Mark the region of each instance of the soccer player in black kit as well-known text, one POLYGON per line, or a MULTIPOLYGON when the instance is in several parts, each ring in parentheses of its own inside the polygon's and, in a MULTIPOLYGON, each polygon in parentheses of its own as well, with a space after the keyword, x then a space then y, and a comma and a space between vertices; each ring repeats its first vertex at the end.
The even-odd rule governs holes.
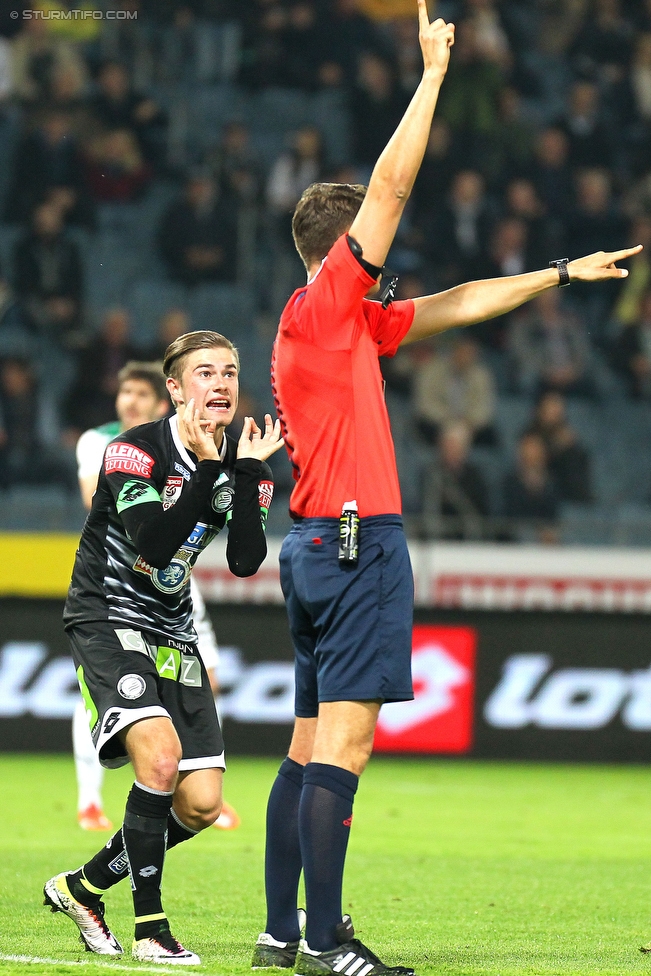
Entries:
POLYGON ((130 875, 135 914, 134 959, 156 963, 199 964, 200 959, 173 938, 160 897, 165 851, 211 825, 220 813, 224 754, 222 736, 208 679, 196 646, 189 582, 194 560, 224 526, 228 527, 227 557, 230 570, 241 578, 255 574, 266 555, 264 526, 274 487, 266 459, 282 446, 279 425, 266 416, 264 433, 247 417, 238 444, 224 433, 237 408, 239 360, 231 342, 215 332, 191 332, 175 340, 166 350, 164 370, 176 415, 121 433, 107 446, 96 492, 76 557, 64 618, 97 752, 106 768, 132 763, 136 777, 127 801, 122 829, 85 866, 49 879, 44 888, 45 904, 74 919, 87 950, 117 956, 123 950, 105 922, 102 896, 113 884, 130 875))

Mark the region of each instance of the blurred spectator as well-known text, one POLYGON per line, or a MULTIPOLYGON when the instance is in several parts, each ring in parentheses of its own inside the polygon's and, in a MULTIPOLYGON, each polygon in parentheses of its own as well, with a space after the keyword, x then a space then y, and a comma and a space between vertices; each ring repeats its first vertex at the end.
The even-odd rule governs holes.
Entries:
POLYGON ((14 291, 4 274, 0 270, 0 347, 6 352, 9 344, 18 344, 21 351, 34 346, 35 337, 34 326, 22 305, 16 298, 14 291))
POLYGON ((187 312, 179 308, 171 308, 160 318, 156 341, 147 351, 145 358, 149 361, 162 361, 167 347, 178 337, 192 330, 191 322, 187 312))
POLYGON ((454 56, 451 60, 441 93, 437 112, 451 127, 458 136, 467 154, 469 165, 481 168, 485 158, 485 154, 498 127, 499 109, 499 98, 504 82, 503 67, 481 49, 481 43, 476 24, 469 20, 464 20, 457 26, 454 56))
POLYGON ((553 390, 566 395, 594 395, 594 389, 590 373, 591 355, 590 345, 584 322, 564 306, 560 289, 554 288, 543 292, 519 312, 511 317, 508 341, 515 368, 517 386, 520 392, 534 394, 549 390, 553 390))
POLYGON ((575 207, 568 217, 567 248, 571 259, 593 253, 598 250, 614 250, 625 246, 627 226, 625 220, 616 202, 612 196, 610 175, 606 169, 592 167, 579 172, 576 182, 577 190, 575 207))
POLYGON ((629 273, 620 290, 618 299, 613 310, 613 319, 619 326, 633 323, 639 318, 642 300, 647 290, 651 285, 651 216, 641 215, 634 221, 627 237, 632 243, 642 243, 645 248, 626 263, 629 273))
POLYGON ((535 156, 530 172, 539 197, 551 215, 559 219, 565 218, 569 210, 573 199, 573 187, 572 174, 569 162, 569 143, 566 135, 559 127, 547 127, 539 133, 535 146, 535 156))
POLYGON ((13 78, 13 88, 19 99, 26 102, 41 105, 46 104, 51 95, 52 82, 54 75, 65 71, 76 78, 75 87, 80 92, 88 83, 88 73, 84 59, 76 45, 48 31, 48 22, 42 18, 33 17, 24 21, 22 30, 12 40, 11 62, 13 78))
POLYGON ((555 524, 559 513, 559 501, 557 492, 549 472, 547 451, 542 437, 535 433, 525 433, 519 440, 517 452, 517 464, 515 469, 505 475, 503 486, 503 510, 506 517, 536 523, 538 540, 545 543, 553 543, 557 541, 557 532, 555 524))
POLYGON ((527 432, 536 434, 541 437, 546 447, 550 471, 553 477, 561 501, 589 504, 593 501, 592 483, 589 452, 579 441, 578 436, 567 420, 565 402, 561 394, 550 390, 542 395, 537 404, 533 421, 527 432))
POLYGON ((501 89, 498 99, 498 117, 491 143, 489 155, 484 164, 488 176, 493 180, 503 182, 510 177, 525 171, 532 157, 535 138, 535 130, 529 121, 518 91, 510 85, 501 89))
POLYGON ((616 115, 622 140, 624 153, 623 159, 628 171, 627 175, 638 177, 647 173, 649 156, 651 152, 651 31, 637 35, 632 61, 623 81, 618 85, 613 93, 611 111, 616 115))
POLYGON ((165 114, 153 99, 135 92, 132 88, 128 70, 125 65, 114 61, 108 61, 100 69, 97 80, 98 90, 91 102, 91 108, 99 123, 108 130, 119 130, 128 129, 136 135, 143 153, 148 162, 155 166, 163 156, 166 124, 165 114))
POLYGON ((251 142, 251 133, 247 126, 237 121, 227 122, 224 127, 219 145, 207 155, 206 162, 215 171, 221 192, 226 199, 231 197, 243 202, 255 202, 259 197, 262 181, 261 162, 251 142))
MULTIPOLYGON (((575 209, 568 216, 566 225, 567 243, 565 251, 570 258, 576 258, 602 250, 609 251, 624 247, 626 243, 627 223, 611 193, 611 177, 609 172, 602 168, 590 168, 580 172, 577 177, 577 197, 575 209)), ((590 287, 576 286, 572 294, 581 304, 586 321, 590 323, 590 334, 593 343, 602 347, 606 342, 606 327, 611 308, 618 294, 619 284, 614 280, 590 283, 590 287)))
POLYGON ((288 86, 309 91, 318 89, 323 46, 321 26, 318 21, 317 6, 314 0, 296 0, 287 10, 287 19, 282 39, 283 49, 283 62, 280 80, 288 86))
POLYGON ((0 35, 0 108, 4 110, 6 107, 10 97, 13 93, 14 83, 11 60, 12 55, 11 42, 5 37, 0 35))
POLYGON ((645 33, 638 36, 635 47, 635 52, 630 71, 630 81, 635 103, 635 109, 639 117, 647 124, 651 123, 651 33, 645 33))
POLYGON ((266 191, 273 254, 269 302, 274 314, 282 308, 288 295, 304 281, 304 268, 294 248, 291 229, 292 214, 302 192, 322 176, 322 141, 319 131, 311 126, 306 126, 292 134, 292 148, 277 158, 269 175, 266 191))
POLYGON ((516 275, 535 269, 530 267, 528 250, 529 240, 527 223, 523 219, 513 216, 508 216, 498 221, 494 228, 490 241, 486 271, 486 277, 494 277, 516 275))
POLYGON ((221 200, 215 179, 208 172, 198 172, 187 181, 183 196, 171 205, 164 215, 159 228, 158 239, 160 252, 172 279, 188 286, 193 286, 209 282, 234 282, 237 274, 237 212, 231 201, 221 200))
POLYGON ((24 300, 32 318, 41 332, 49 336, 55 341, 65 344, 73 338, 73 333, 81 327, 81 309, 83 285, 83 271, 79 246, 69 238, 64 228, 60 209, 52 203, 44 203, 37 207, 33 216, 31 230, 18 240, 14 248, 14 286, 19 297, 24 300))
POLYGON ((35 128, 24 135, 15 150, 10 185, 6 208, 6 220, 22 222, 28 219, 36 205, 42 201, 50 191, 65 189, 70 199, 68 218, 71 222, 92 223, 92 213, 89 208, 83 173, 82 162, 77 142, 72 132, 69 113, 57 110, 44 113, 35 128))
POLYGON ((474 444, 495 445, 496 439, 493 423, 495 408, 495 385, 491 372, 479 360, 479 347, 471 337, 462 334, 456 338, 449 353, 433 357, 418 365, 413 382, 413 407, 418 430, 424 440, 431 444, 437 441, 441 427, 454 421, 463 421, 468 427, 474 444))
POLYGON ((475 170, 463 169, 453 177, 448 199, 442 209, 431 214, 430 219, 424 222, 423 228, 425 236, 424 251, 432 260, 441 287, 448 287, 464 281, 481 277, 484 267, 487 242, 494 219, 494 211, 486 194, 483 177, 475 170))
POLYGON ((247 12, 241 15, 244 29, 242 43, 241 69, 240 78, 243 83, 254 88, 263 88, 269 86, 277 86, 282 84, 284 64, 284 34, 287 24, 287 11, 281 3, 266 3, 263 9, 253 4, 247 12))
POLYGON ((527 245, 526 270, 536 270, 546 267, 554 254, 559 253, 558 231, 553 221, 548 218, 545 205, 540 201, 532 180, 518 178, 511 181, 506 187, 505 196, 506 212, 508 216, 523 221, 527 228, 527 245))
POLYGON ((651 400, 651 289, 641 298, 639 317, 628 323, 622 328, 613 345, 612 356, 613 367, 623 376, 630 397, 637 399, 651 400))
POLYGON ((353 160, 356 164, 367 168, 369 173, 398 125, 406 106, 406 98, 399 88, 393 67, 386 59, 372 52, 363 52, 359 59, 357 79, 350 100, 352 122, 353 160))
POLYGON ((29 362, 20 358, 5 358, 0 365, 0 487, 6 489, 21 484, 60 485, 75 495, 77 491, 76 467, 73 453, 67 450, 59 443, 47 443, 43 435, 43 411, 36 378, 32 367, 29 362))
POLYGON ((90 144, 85 165, 85 176, 93 198, 96 202, 133 203, 141 197, 149 184, 152 176, 151 169, 144 161, 135 135, 127 129, 115 129, 99 136, 90 144))
POLYGON ((326 67, 330 72, 337 69, 344 84, 350 86, 354 85, 360 52, 370 51, 388 57, 387 45, 380 32, 363 12, 359 0, 335 0, 324 8, 322 77, 326 67))
POLYGON ((453 539, 477 539, 482 537, 482 517, 489 515, 487 484, 479 468, 468 460, 468 456, 472 439, 472 433, 464 422, 458 421, 442 426, 438 440, 438 459, 426 469, 423 493, 423 513, 426 532, 440 538, 453 539))
MULTIPOLYGON (((422 71, 422 56, 418 36, 418 21, 413 15, 413 8, 392 22, 396 70, 399 88, 404 95, 411 97, 420 82, 422 71)), ((406 0, 405 7, 410 1, 406 0)))
POLYGON ((307 125, 291 135, 291 149, 277 158, 270 172, 266 190, 267 201, 271 211, 280 221, 285 234, 290 233, 287 242, 291 244, 291 219, 295 206, 304 190, 311 184, 319 179, 322 171, 322 140, 318 129, 307 125))
POLYGON ((564 119, 559 123, 568 138, 570 163, 574 167, 584 167, 607 166, 611 163, 612 151, 611 141, 603 120, 598 86, 590 81, 581 80, 574 82, 570 90, 567 109, 564 119))
POLYGON ((510 63, 510 52, 508 38, 503 26, 497 5, 494 0, 466 0, 466 6, 467 18, 474 28, 477 50, 480 55, 490 61, 504 67, 510 63))
POLYGON ((597 0, 586 9, 584 22, 570 52, 577 73, 603 85, 616 83, 622 79, 631 57, 633 34, 632 24, 622 14, 620 0, 597 0))
POLYGON ((455 153, 450 128, 444 120, 435 117, 432 123, 423 161, 414 185, 410 204, 414 220, 419 226, 423 226, 437 214, 448 194, 451 183, 456 171, 461 167, 461 161, 455 153))
POLYGON ((106 312, 99 332, 82 352, 79 358, 77 376, 70 394, 67 415, 67 421, 72 428, 80 432, 91 427, 96 427, 113 419, 115 411, 115 399, 118 387, 118 373, 129 360, 137 358, 137 351, 131 343, 129 316, 125 309, 115 308, 106 312))

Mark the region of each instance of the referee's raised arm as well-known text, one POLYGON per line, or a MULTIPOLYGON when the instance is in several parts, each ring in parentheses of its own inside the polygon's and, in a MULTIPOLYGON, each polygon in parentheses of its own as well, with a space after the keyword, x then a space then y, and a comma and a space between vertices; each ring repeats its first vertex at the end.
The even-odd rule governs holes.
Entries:
POLYGON ((365 260, 380 268, 384 263, 424 156, 438 94, 448 66, 451 46, 454 42, 455 27, 439 18, 430 24, 425 0, 418 0, 419 38, 424 64, 422 79, 397 129, 376 163, 370 180, 367 194, 350 230, 350 234, 362 247, 365 260))

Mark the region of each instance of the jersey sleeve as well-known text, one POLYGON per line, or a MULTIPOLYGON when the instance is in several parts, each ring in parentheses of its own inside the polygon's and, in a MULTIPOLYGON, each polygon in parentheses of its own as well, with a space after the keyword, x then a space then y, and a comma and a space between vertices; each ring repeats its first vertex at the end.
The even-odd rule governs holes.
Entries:
POLYGON ((102 464, 103 455, 107 442, 107 437, 94 428, 83 432, 76 444, 76 457, 78 468, 78 478, 84 478, 99 474, 102 464))
POLYGON ((235 467, 235 490, 232 513, 228 525, 227 561, 231 572, 238 577, 247 577, 255 574, 264 560, 267 552, 265 528, 269 508, 273 495, 274 484, 271 469, 266 463, 250 458, 236 460, 235 467))
POLYGON ((360 315, 362 299, 375 282, 374 278, 362 267, 349 248, 344 234, 335 243, 324 260, 319 270, 309 284, 295 296, 292 320, 296 329, 305 340, 319 347, 329 350, 350 348, 356 341, 358 332, 363 322, 360 315))
POLYGON ((402 340, 408 332, 412 325, 415 309, 413 300, 393 301, 385 310, 379 301, 364 300, 363 305, 364 315, 368 324, 372 337, 379 347, 378 352, 380 356, 391 357, 395 355, 402 340))
POLYGON ((220 461, 204 460, 199 463, 180 499, 166 512, 163 508, 158 488, 162 475, 158 476, 155 449, 145 439, 134 436, 132 440, 113 441, 108 446, 104 456, 103 471, 115 503, 117 512, 138 553, 148 563, 157 568, 166 568, 174 555, 189 535, 209 501, 213 485, 221 470, 220 461))

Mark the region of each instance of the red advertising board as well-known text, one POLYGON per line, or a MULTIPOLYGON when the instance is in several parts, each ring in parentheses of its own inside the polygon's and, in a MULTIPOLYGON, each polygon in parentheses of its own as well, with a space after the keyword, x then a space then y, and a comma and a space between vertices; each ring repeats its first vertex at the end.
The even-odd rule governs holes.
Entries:
POLYGON ((387 704, 382 707, 376 732, 374 750, 380 752, 439 753, 464 753, 470 751, 473 743, 473 715, 475 664, 477 633, 474 628, 459 626, 415 625, 413 629, 412 670, 415 697, 413 701, 387 704))

